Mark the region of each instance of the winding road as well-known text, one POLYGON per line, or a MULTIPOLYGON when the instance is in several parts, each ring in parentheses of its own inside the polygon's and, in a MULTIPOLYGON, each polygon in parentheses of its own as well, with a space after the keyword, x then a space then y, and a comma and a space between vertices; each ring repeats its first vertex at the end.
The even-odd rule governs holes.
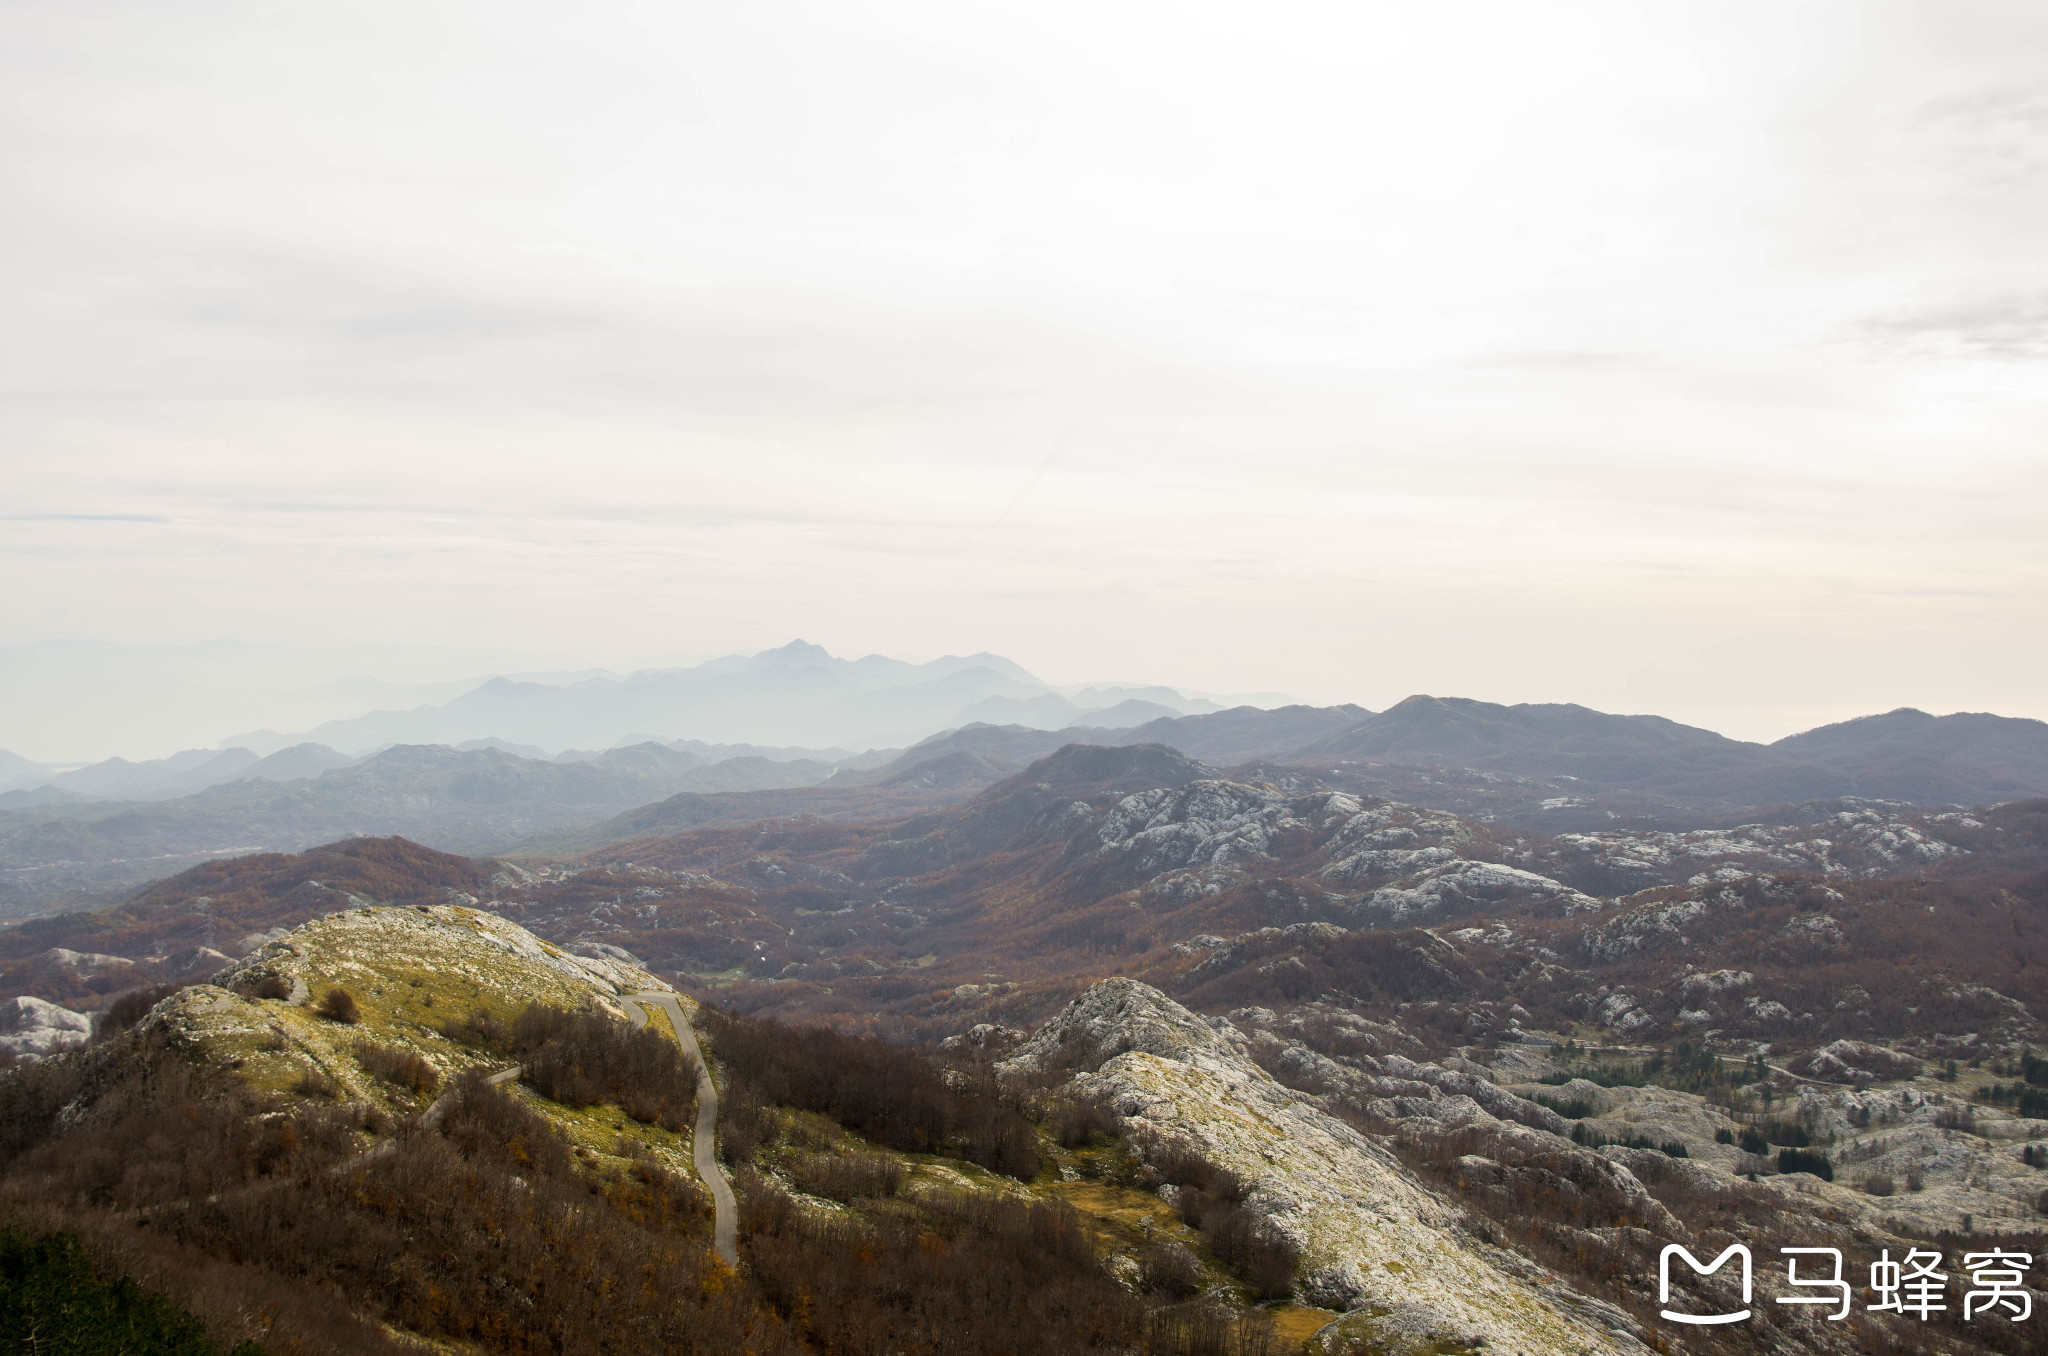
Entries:
POLYGON ((681 1046, 698 1063, 697 1111, 693 1155, 696 1172, 712 1194, 715 1210, 714 1240, 717 1253, 728 1265, 737 1266, 736 1229, 736 1206, 731 1187, 715 1156, 715 1131, 718 1107, 717 1094, 693 1029, 682 1010, 674 993, 648 992, 630 995, 628 1012, 636 1029, 647 1026, 646 1004, 654 1004, 662 1007, 681 1046))

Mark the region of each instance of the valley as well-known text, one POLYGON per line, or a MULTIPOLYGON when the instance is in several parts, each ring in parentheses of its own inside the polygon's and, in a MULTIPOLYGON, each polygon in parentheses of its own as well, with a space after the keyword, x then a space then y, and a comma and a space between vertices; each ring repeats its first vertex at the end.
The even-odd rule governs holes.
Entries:
MULTIPOLYGON (((492 749, 397 748, 299 784, 297 834, 387 799, 438 838, 514 845, 471 855, 371 831, 293 850, 224 855, 105 902, 0 927, 0 1051, 22 1096, 58 1076, 70 1126, 137 1042, 211 1079, 222 1116, 324 1116, 322 1173, 398 1172, 418 1123, 465 1155, 498 1153, 449 1098, 481 1077, 563 1137, 558 1168, 695 1258, 679 1275, 740 1277, 721 1323, 825 1352, 914 1321, 861 1277, 817 1260, 849 1228, 907 1267, 917 1229, 986 1255, 993 1315, 1023 1301, 1005 1230, 1052 1230, 1064 1313, 1115 1344, 1217 1354, 1693 1351, 1652 1303, 1663 1246, 1828 1246, 1846 1252, 2041 1239, 2048 1169, 2048 974, 2031 952, 2048 890, 2048 800, 1953 806, 1855 794, 1685 812, 1668 779, 1699 741, 1637 718, 1566 719, 1544 744, 1464 745, 1464 768, 1388 767, 1388 724, 1350 712, 1283 707, 1159 721, 1218 761, 1139 737, 973 724, 883 756, 796 768, 808 785, 656 793, 702 760, 654 742, 564 764, 492 749), (611 1028, 671 1042, 607 1056, 611 1028), (352 994, 352 1022, 322 1014, 334 988, 352 994)), ((1905 1330, 1867 1315, 1836 1329, 1771 1310, 1708 1350, 2032 1350, 1955 1326, 1905 1330)), ((365 1260, 322 1260, 355 1318, 473 1342, 496 1301, 470 1290, 461 1322, 370 1298, 365 1260)), ((1539 718, 1406 703, 1423 728, 1494 729, 1539 718)), ((970 1350, 958 1276, 916 1301, 956 1315, 932 1350, 970 1350)), ((195 1222, 173 1201, 182 1247, 233 1249, 240 1224, 195 1222)), ((194 809, 276 789, 233 785, 154 803, 159 825, 194 809)), ((51 1216, 102 1248, 99 1216, 69 1204, 51 1216)), ((263 1335, 280 1350, 326 1350, 286 1326, 263 1335)), ((1889 758, 1902 722, 1884 717, 1867 743, 1889 758)), ((550 1310, 558 1345, 584 1320, 550 1310)))

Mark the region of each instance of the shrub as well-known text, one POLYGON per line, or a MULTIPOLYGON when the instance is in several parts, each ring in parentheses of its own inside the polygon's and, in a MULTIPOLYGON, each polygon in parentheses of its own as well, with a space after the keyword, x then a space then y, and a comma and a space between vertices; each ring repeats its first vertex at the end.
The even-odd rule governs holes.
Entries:
POLYGON ((1146 1350, 1162 1356, 1267 1356, 1277 1350, 1276 1336, 1269 1317, 1255 1310, 1241 1311, 1210 1302, 1194 1302, 1155 1309, 1148 1317, 1146 1325, 1146 1350))
POLYGON ((1062 1147, 1072 1148, 1115 1139, 1122 1133, 1122 1119, 1105 1097, 1081 1097, 1060 1100, 1049 1118, 1052 1135, 1062 1147))
POLYGON ((903 1152, 951 1154, 1026 1182, 1039 1171, 1038 1134, 1019 1106, 1017 1097, 986 1069, 948 1067, 926 1051, 816 1028, 736 1016, 707 1006, 699 1009, 698 1021, 735 1088, 750 1084, 761 1106, 788 1106, 825 1115, 867 1140, 903 1152))
POLYGON ((1142 1250, 1137 1259, 1140 1286, 1147 1292, 1175 1300, 1186 1299, 1198 1293, 1201 1287, 1201 1275, 1199 1262, 1191 1251, 1182 1245, 1166 1240, 1157 1240, 1142 1250))
POLYGON ((1782 1173, 1806 1172, 1829 1181, 1833 1180, 1833 1166, 1826 1153, 1821 1151, 1798 1149, 1780 1149, 1776 1159, 1778 1171, 1782 1173))
POLYGON ((1667 1156, 1673 1158, 1689 1158, 1689 1152, 1687 1147, 1682 1141, 1668 1140, 1659 1146, 1662 1152, 1667 1156))
POLYGON ((360 1021, 360 1010, 356 1000, 345 988, 336 987, 328 990, 317 1005, 316 1012, 325 1019, 339 1023, 353 1025, 360 1021))
POLYGON ((1794 1120, 1773 1118, 1765 1120, 1759 1128, 1763 1140, 1776 1147, 1802 1148, 1810 1147, 1813 1141, 1807 1129, 1794 1120))
POLYGON ((283 1000, 290 996, 291 986, 282 976, 271 974, 260 978, 251 988, 251 996, 260 999, 283 1000))
POLYGON ((1136 1146, 1162 1180, 1177 1187, 1174 1203, 1182 1221, 1200 1229, 1217 1259, 1247 1282, 1259 1299, 1277 1299, 1289 1294, 1299 1259, 1295 1245, 1269 1221, 1242 1206, 1248 1187, 1235 1173, 1216 1164, 1185 1142, 1149 1139, 1136 1146))
POLYGON ((329 1101, 338 1099, 344 1090, 336 1080, 318 1069, 308 1069, 294 1084, 292 1090, 301 1096, 316 1100, 329 1101))
POLYGON ((504 1049, 506 1041, 506 1030, 503 1023, 488 1011, 479 1007, 460 1017, 452 1018, 442 1026, 441 1033, 450 1040, 473 1047, 494 1050, 504 1049))
POLYGON ((1135 1146, 1163 1182, 1209 1194, 1218 1199, 1239 1200, 1242 1196, 1242 1188, 1236 1176, 1207 1159, 1198 1149, 1181 1141, 1147 1138, 1135 1146))
POLYGON ((385 1081, 421 1097, 431 1097, 440 1085, 440 1075, 431 1063, 419 1054, 360 1040, 354 1047, 354 1055, 367 1071, 385 1081))
POLYGON ((763 1105, 758 1093, 749 1084, 737 1083, 729 1087, 721 1101, 716 1133, 717 1144, 729 1162, 739 1166, 749 1161, 760 1144, 773 1138, 779 1127, 776 1115, 763 1105))
POLYGON ((742 1199, 740 1229, 749 1278, 784 1319, 804 1350, 822 1353, 887 1352, 912 1349, 925 1353, 1048 1353, 1106 1356, 1144 1350, 1146 1308, 1101 1266, 1075 1212, 1062 1202, 1029 1202, 982 1192, 922 1196, 918 1215, 880 1210, 858 1217, 803 1210, 759 1174, 742 1168, 735 1185, 742 1199))
POLYGON ((1906 1175, 1906 1184, 1909 1192, 1917 1193, 1924 1190, 1924 1179, 1922 1173, 1916 1169, 1909 1171, 1906 1175))
POLYGON ((546 1098, 574 1108, 612 1102, 638 1123, 658 1123, 678 1133, 689 1125, 693 1113, 698 1068, 675 1041, 646 1028, 636 1030, 594 1010, 576 1013, 532 1003, 515 1018, 511 1034, 511 1050, 522 1062, 522 1080, 546 1098))
POLYGON ((1893 1178, 1886 1174, 1872 1174, 1864 1179, 1861 1185, 1866 1194, 1877 1197, 1891 1197, 1895 1191, 1895 1183, 1893 1178))
POLYGON ((1538 1104, 1545 1107, 1570 1120, 1580 1120, 1594 1114, 1594 1106, 1583 1098, 1559 1098, 1537 1093, 1533 1100, 1538 1104))
POLYGON ((1299 1261, 1298 1249, 1292 1241, 1265 1219, 1235 1201, 1212 1206, 1202 1217, 1201 1229, 1214 1255, 1247 1283, 1258 1301, 1282 1300, 1290 1294, 1299 1261))
POLYGON ((132 1027, 160 1002, 185 987, 183 983, 165 983, 131 991, 120 996, 108 1007, 98 1026, 97 1037, 104 1039, 132 1027))
POLYGON ((843 1202, 866 1198, 895 1197, 905 1180, 905 1170, 900 1162, 886 1155, 869 1153, 850 1155, 823 1154, 808 1156, 790 1165, 789 1176, 798 1188, 812 1195, 843 1202))

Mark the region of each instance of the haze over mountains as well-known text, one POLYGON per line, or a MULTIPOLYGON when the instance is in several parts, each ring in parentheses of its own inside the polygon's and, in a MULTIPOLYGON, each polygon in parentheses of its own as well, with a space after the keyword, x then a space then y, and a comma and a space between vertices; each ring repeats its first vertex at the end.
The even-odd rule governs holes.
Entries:
POLYGON ((837 659, 820 647, 799 640, 752 656, 731 656, 684 669, 649 670, 620 678, 601 676, 564 684, 494 679, 450 702, 323 723, 303 738, 347 750, 365 750, 397 743, 450 743, 495 737, 556 749, 610 747, 637 737, 853 748, 900 747, 940 730, 980 720, 1055 729, 1078 723, 1120 728, 1160 716, 1219 710, 1217 704, 1161 687, 1057 690, 1006 658, 984 653, 911 664, 874 654, 858 660, 837 659))
MULTIPOLYGON (((487 927, 538 966, 634 965, 720 1005, 727 1023, 765 1014, 1023 1060, 1033 1051, 1142 1052, 1161 1083, 1114 1086, 1115 1105, 1191 1109, 1309 1107, 1401 1154, 1278 1158, 1297 1130, 1210 1146, 1301 1200, 1339 1199, 1374 1172, 1482 1213, 1494 1199, 1473 1172, 1636 1184, 1568 1242, 1602 1303, 1642 1297, 1661 1241, 1728 1222, 1720 1199, 1740 1190, 1753 1228, 1808 1218, 1817 1188, 1770 1183, 1839 1167, 1845 1180, 1825 1202, 1861 1246, 1896 1245, 1898 1230, 2029 1226, 2041 1209, 2034 1161, 2011 1153, 2017 1118, 1991 1108, 2010 1055, 2039 1043, 2042 989, 2019 910, 2039 909, 2048 723, 1899 709, 1756 745, 1660 717, 1418 694, 1379 712, 1352 705, 1177 711, 1174 691, 1031 692, 981 655, 909 673, 788 649, 680 679, 491 683, 447 704, 341 723, 358 731, 498 729, 553 740, 623 716, 739 722, 753 698, 776 734, 921 718, 978 692, 955 712, 1035 719, 955 723, 899 748, 640 739, 595 751, 496 735, 345 751, 317 741, 93 764, 0 799, 0 1049, 53 1065, 145 1003, 158 1024, 229 1001, 296 1013, 317 985, 251 987, 245 967, 367 929, 402 929, 404 975, 367 984, 369 1010, 394 995, 441 1022, 416 945, 429 925, 467 946, 487 927), (1166 1024, 1229 1065, 1213 1086, 1188 1084, 1149 1044, 1166 1024), (1988 1049, 1974 1117, 1931 1109, 1988 1049), (1583 1039, 1637 1059, 1621 1076, 1574 1053, 1583 1039), (1797 1115, 1753 1124, 1742 1109, 1797 1093, 1797 1115), (1766 1151, 1810 1124, 1828 1151, 1766 1151), (1877 1119, 1866 1099, 1877 1083, 1899 1086, 1877 1119), (1935 1152, 1962 1142, 1971 1157, 1961 1170, 1935 1152), (1880 1169, 1914 1173, 1900 1201, 1880 1169), (1672 1188, 1654 1210, 1641 1182, 1672 1188)), ((1342 1273, 1302 1250, 1265 1287, 1299 1329, 1378 1320, 1342 1273)), ((718 1122, 745 1199, 764 1182, 730 1120, 718 1122)), ((1363 1247, 1319 1214, 1302 1225, 1313 1246, 1363 1247)), ((1455 1314, 1430 1328, 1469 1350, 1474 1330, 1455 1314)), ((415 1022, 422 1046, 442 1054, 453 1031, 415 1022)), ((454 966, 474 996, 486 945, 454 966)), ((365 1070, 388 1055, 346 1033, 365 1070)), ((1089 1168, 1062 1164, 1058 1182, 1087 1183, 1089 1168)))
POLYGON ((1170 689, 1050 691, 1018 667, 989 654, 910 665, 875 657, 845 662, 801 642, 759 655, 620 680, 487 683, 453 702, 338 722, 319 731, 343 744, 297 741, 260 757, 254 749, 197 750, 141 764, 118 759, 63 773, 14 759, 11 790, 0 792, 0 911, 17 917, 95 900, 207 858, 261 850, 294 850, 349 834, 399 834, 444 850, 475 853, 589 848, 629 838, 796 815, 855 822, 962 801, 1065 745, 1157 745, 1252 780, 1386 796, 1550 833, 1615 827, 1682 828, 1782 817, 1778 809, 1855 796, 1929 805, 1980 805, 2048 794, 2048 725, 2032 720, 1898 710, 1755 745, 1655 716, 1618 716, 1570 705, 1502 705, 1461 698, 1413 697, 1377 714, 1355 705, 1177 712, 1167 702, 1196 705, 1170 689), (762 738, 919 728, 951 721, 905 747, 637 739, 605 749, 551 749, 570 736, 630 724, 749 732, 762 738), (342 750, 375 734, 394 738, 367 755, 342 750), (960 718, 977 715, 1026 716, 1004 722, 960 718))

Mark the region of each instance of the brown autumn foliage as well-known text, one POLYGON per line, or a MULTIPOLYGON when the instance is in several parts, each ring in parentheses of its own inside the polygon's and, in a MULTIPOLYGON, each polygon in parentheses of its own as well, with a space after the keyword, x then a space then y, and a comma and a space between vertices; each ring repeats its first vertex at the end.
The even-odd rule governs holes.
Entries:
POLYGON ((1277 1300, 1289 1295, 1299 1264, 1299 1253, 1292 1241, 1243 1204, 1248 1187, 1235 1173, 1219 1167, 1186 1142, 1146 1139, 1133 1146, 1162 1182, 1175 1186, 1175 1207, 1183 1222, 1201 1231, 1213 1256, 1242 1279, 1259 1300, 1277 1300))
POLYGON ((346 988, 337 987, 326 990, 315 1008, 316 1013, 327 1020, 353 1026, 360 1020, 360 1008, 355 998, 346 988))
POLYGON ((422 1098, 431 1098, 440 1085, 440 1075, 431 1063, 418 1054, 395 1047, 383 1046, 371 1041, 358 1041, 352 1049, 357 1059, 365 1069, 386 1082, 422 1098))
POLYGON ((1131 1351, 1143 1334, 1147 1309, 1099 1267, 1071 1209, 1060 1203, 1026 1203, 996 1196, 966 1195, 929 1204, 914 1218, 822 1219, 802 1211, 766 1179, 743 1172, 741 1183, 746 1204, 740 1224, 750 1273, 795 1336, 822 1349, 853 1352, 892 1350, 970 1354, 1040 1350, 1078 1353, 1131 1351))
POLYGON ((186 987, 183 983, 169 982, 149 986, 120 995, 107 1008, 95 1030, 95 1039, 107 1039, 135 1025, 159 1002, 186 987))
MULTIPOLYGON (((709 1253, 710 1205, 705 1191, 624 1139, 625 1167, 591 1167, 554 1126, 472 1071, 453 1082, 446 1118, 434 1129, 396 1125, 363 1105, 267 1102, 219 1072, 191 1065, 162 1039, 131 1032, 86 1051, 0 1075, 0 1211, 81 1236, 104 1267, 141 1276, 207 1321, 221 1340, 255 1337, 281 1356, 396 1352, 377 1325, 494 1351, 547 1353, 736 1352, 866 1356, 879 1349, 953 1353, 1177 1352, 1193 1356, 1263 1356, 1272 1340, 1262 1321, 1178 1309, 1164 1318, 1108 1277, 1068 1207, 987 1196, 892 1201, 877 1213, 826 1218, 797 1209, 773 1184, 742 1167, 742 1268, 735 1274, 709 1253), (89 1087, 93 1114, 60 1131, 55 1112, 89 1087)), ((814 1181, 855 1202, 887 1198, 902 1175, 892 1159, 855 1153, 838 1166, 815 1162, 814 1181)), ((767 1023, 728 1023, 751 1032, 755 1060, 771 1070, 812 1070, 816 1045, 783 1062, 758 1047, 790 1029, 767 1023)), ((892 1104, 927 1129, 927 1086, 892 1104)), ((867 1067, 903 1072, 908 1052, 890 1046, 867 1067)), ((882 1135, 889 1110, 871 1098, 858 1102, 882 1135)), ((579 1026, 547 1018, 547 1041, 579 1026)), ((801 1095, 816 1089, 799 1075, 786 1084, 801 1095)), ((366 1046, 370 1066, 397 1063, 366 1046)))
MULTIPOLYGON (((1281 834, 1215 895, 1152 897, 1091 855, 1093 819, 1136 783, 1084 768, 1056 786, 1013 778, 961 806, 879 824, 787 820, 719 825, 598 849, 565 876, 523 880, 498 876, 496 865, 432 853, 402 840, 353 840, 289 857, 272 855, 207 866, 151 888, 115 910, 45 921, 0 934, 0 996, 12 990, 88 1005, 137 979, 107 974, 88 982, 36 965, 34 946, 163 951, 175 939, 299 922, 346 899, 336 887, 390 901, 433 901, 458 888, 545 936, 566 942, 599 930, 678 983, 716 974, 720 1004, 737 1012, 818 1020, 850 1032, 933 1040, 979 1020, 1031 1025, 1092 979, 1119 972, 1150 980, 1198 1005, 1290 1002, 1328 991, 1367 1005, 1376 1018, 1408 1001, 1440 1004, 1425 1025, 1445 1044, 1500 1024, 1479 1005, 1522 1006, 1539 1022, 1572 1020, 1571 995, 1608 984, 1663 989, 1680 965, 1740 967, 1793 990, 1785 1006, 1816 1015, 1813 1028, 1777 1029, 1734 1013, 1722 1030, 1775 1043, 1982 1027, 1990 1009, 1965 991, 1985 987, 2038 1008, 2048 1003, 2048 968, 2035 963, 2029 920, 2048 904, 2041 801, 1981 811, 1982 828, 1923 822, 1966 852, 1876 878, 1780 879, 1772 899, 1754 882, 1736 888, 1757 897, 1681 955, 1653 949, 1616 957, 1593 954, 1584 942, 1602 916, 1571 915, 1539 897, 1453 905, 1421 919, 1443 943, 1433 948, 1450 975, 1402 972, 1416 957, 1414 944, 1351 941, 1242 975, 1206 969, 1177 945, 1197 936, 1233 937, 1300 922, 1329 921, 1356 933, 1397 932, 1355 907, 1375 882, 1364 878, 1337 892, 1318 876, 1329 846, 1310 833, 1281 834), (1791 917, 1830 912, 1843 926, 1840 946, 1785 933, 1791 917), (1520 942, 1506 951, 1449 937, 1458 927, 1511 922, 1520 942), (1882 1002, 1867 1014, 1841 995, 1859 985, 1882 1002), (1551 984, 1510 980, 1538 958, 1551 984)), ((1550 841, 1492 825, 1466 824, 1460 855, 1498 861, 1550 841)), ((1630 904, 1683 896, 1689 887, 1670 884, 1631 898, 1630 904)), ((1574 851, 1543 867, 1577 882, 1574 851)), ((1077 749, 1059 757, 1077 765, 1118 751, 1077 749)))
POLYGON ((949 1153, 1025 1181, 1038 1175, 1037 1134, 1016 1096, 988 1070, 941 1063, 928 1050, 724 1012, 707 1004, 699 1008, 698 1023, 735 1090, 725 1118, 727 1145, 742 1160, 741 1146, 761 1133, 752 1121, 756 1108, 781 1105, 826 1115, 851 1131, 886 1147, 915 1153, 949 1153))
POLYGON ((672 1039, 645 1028, 637 1030, 597 1012, 571 1012, 541 1004, 531 1004, 515 1018, 507 1038, 511 1053, 520 1061, 522 1081, 552 1101, 578 1108, 604 1102, 617 1103, 629 1118, 644 1124, 659 1123, 671 1131, 681 1131, 694 1122, 698 1067, 672 1039))

